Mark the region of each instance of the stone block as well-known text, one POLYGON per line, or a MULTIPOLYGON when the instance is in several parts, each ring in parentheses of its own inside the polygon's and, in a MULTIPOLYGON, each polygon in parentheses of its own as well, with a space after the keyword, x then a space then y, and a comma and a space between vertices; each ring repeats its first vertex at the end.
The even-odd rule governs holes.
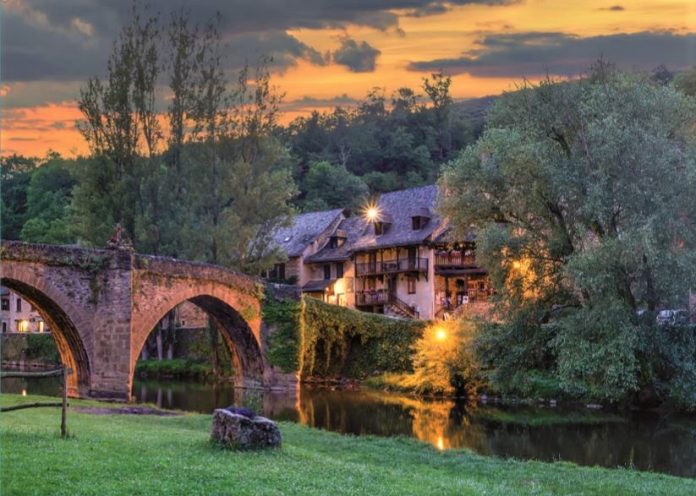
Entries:
POLYGON ((235 449, 250 449, 279 448, 281 444, 281 434, 276 423, 264 417, 256 415, 251 412, 240 409, 230 408, 232 409, 217 409, 213 412, 211 439, 223 446, 235 449))

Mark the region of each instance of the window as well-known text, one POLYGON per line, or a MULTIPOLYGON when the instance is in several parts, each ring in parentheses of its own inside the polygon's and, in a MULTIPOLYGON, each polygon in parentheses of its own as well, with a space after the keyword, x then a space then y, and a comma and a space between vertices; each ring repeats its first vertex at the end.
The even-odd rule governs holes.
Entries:
POLYGON ((375 235, 382 235, 384 231, 384 226, 382 222, 375 222, 374 225, 375 235))
POLYGON ((409 269, 413 270, 418 268, 417 265, 418 261, 417 254, 418 256, 418 251, 417 247, 413 246, 409 246, 408 249, 408 263, 409 269))
POLYGON ((16 310, 17 312, 21 312, 22 310, 22 302, 21 298, 17 298, 16 303, 16 310))
POLYGON ((6 333, 7 331, 7 322, 4 322, 3 320, 2 325, 2 333, 6 333))
POLYGON ((9 311, 10 309, 10 302, 9 298, 2 298, 1 303, 1 310, 4 311, 9 311))
POLYGON ((276 263, 272 269, 266 272, 266 278, 272 281, 285 281, 285 263, 276 263))
POLYGON ((336 262, 336 278, 339 279, 343 277, 344 273, 344 266, 342 262, 338 262, 337 264, 336 262))
POLYGON ((376 272, 377 266, 377 253, 375 252, 369 252, 368 255, 368 272, 376 272))
POLYGON ((408 294, 415 294, 416 292, 416 278, 411 276, 410 275, 407 279, 407 284, 408 294))
POLYGON ((341 247, 344 243, 345 242, 345 238, 341 236, 332 236, 329 241, 329 245, 328 246, 333 249, 341 247))
POLYGON ((330 280, 331 278, 331 265, 329 264, 325 264, 323 267, 324 276, 324 280, 330 280))
POLYGON ((275 278, 278 280, 285 280, 285 264, 283 263, 278 263, 274 265, 275 278))

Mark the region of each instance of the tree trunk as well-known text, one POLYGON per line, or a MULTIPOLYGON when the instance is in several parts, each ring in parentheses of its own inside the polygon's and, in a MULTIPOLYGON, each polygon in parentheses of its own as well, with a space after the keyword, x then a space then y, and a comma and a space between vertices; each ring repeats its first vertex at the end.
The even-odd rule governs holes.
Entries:
POLYGON ((158 361, 162 361, 163 359, 163 349, 162 334, 162 330, 160 325, 158 325, 156 333, 156 339, 157 357, 158 361))
POLYGON ((213 320, 209 315, 208 320, 208 331, 209 341, 211 348, 211 358, 213 371, 213 375, 218 378, 220 374, 219 338, 217 327, 213 320))

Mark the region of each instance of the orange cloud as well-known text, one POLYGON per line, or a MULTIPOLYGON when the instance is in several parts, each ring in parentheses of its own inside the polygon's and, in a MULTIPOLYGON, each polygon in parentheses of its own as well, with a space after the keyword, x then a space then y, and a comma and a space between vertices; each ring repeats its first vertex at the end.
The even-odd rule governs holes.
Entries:
POLYGON ((0 147, 3 157, 14 153, 31 156, 44 156, 49 149, 67 156, 74 156, 88 153, 88 146, 77 129, 75 123, 81 118, 81 114, 75 102, 66 102, 58 104, 51 104, 28 108, 4 109, 0 122, 1 131, 0 136, 0 147))

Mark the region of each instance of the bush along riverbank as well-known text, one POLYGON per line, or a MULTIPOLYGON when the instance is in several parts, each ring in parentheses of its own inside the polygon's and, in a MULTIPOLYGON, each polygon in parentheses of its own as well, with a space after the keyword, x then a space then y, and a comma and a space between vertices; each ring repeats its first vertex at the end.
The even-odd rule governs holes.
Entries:
MULTIPOLYGON (((304 298, 301 316, 299 353, 301 380, 305 383, 354 388, 359 386, 420 396, 477 400, 485 403, 562 405, 581 408, 634 409, 665 411, 690 411, 686 405, 667 401, 646 403, 638 395, 628 396, 621 401, 593 390, 570 388, 553 366, 543 369, 517 364, 515 373, 492 366, 489 355, 490 325, 473 320, 443 321, 406 321, 330 305, 311 298, 304 298)), ((516 348, 504 350, 507 362, 514 363, 516 348)), ((548 352, 541 347, 540 353, 548 352)))
POLYGON ((173 359, 169 360, 139 360, 136 364, 135 374, 141 378, 164 379, 188 379, 209 380, 214 379, 213 368, 209 363, 202 363, 198 361, 183 359, 173 359))
MULTIPOLYGON (((61 415, 58 409, 33 409, 3 414, 0 475, 3 495, 37 494, 66 495, 80 494, 119 495, 199 494, 282 495, 365 494, 394 496, 431 494, 464 495, 557 495, 574 494, 597 495, 645 495, 664 494, 683 496, 696 494, 696 480, 631 470, 582 467, 566 462, 550 463, 508 460, 477 455, 467 450, 440 450, 412 439, 345 436, 289 423, 279 423, 284 443, 279 450, 252 452, 223 450, 210 442, 211 415, 194 414, 168 415, 108 415, 109 410, 119 410, 123 405, 71 399, 68 421, 69 438, 64 440, 57 434, 61 415)), ((0 405, 5 406, 47 399, 34 396, 2 395, 0 405)))

